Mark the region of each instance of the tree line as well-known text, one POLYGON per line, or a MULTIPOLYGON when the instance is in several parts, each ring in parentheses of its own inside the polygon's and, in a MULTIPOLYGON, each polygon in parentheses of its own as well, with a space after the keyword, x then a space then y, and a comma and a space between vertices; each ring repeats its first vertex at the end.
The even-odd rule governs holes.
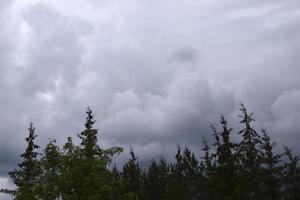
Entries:
POLYGON ((270 136, 264 128, 258 131, 251 125, 254 120, 253 114, 248 112, 242 103, 240 109, 240 123, 242 128, 237 131, 238 141, 232 139, 233 130, 223 115, 220 116, 220 131, 212 124, 213 142, 209 143, 204 137, 201 148, 202 152, 199 158, 187 146, 183 148, 178 146, 175 158, 175 162, 169 163, 163 156, 157 160, 153 159, 145 169, 141 167, 133 149, 130 150, 130 157, 124 165, 118 168, 112 162, 112 157, 124 150, 120 147, 112 147, 108 149, 101 148, 98 144, 97 138, 98 130, 92 127, 95 122, 93 114, 90 108, 87 109, 85 128, 78 136, 81 142, 78 146, 74 144, 70 136, 61 148, 57 145, 55 140, 50 140, 44 149, 42 153, 38 152, 39 147, 35 142, 36 135, 35 128, 31 122, 28 129, 29 133, 26 139, 27 145, 25 152, 21 155, 22 161, 18 164, 18 168, 8 173, 16 187, 14 190, 2 189, 1 192, 11 194, 15 200, 296 200, 300 199, 300 169, 298 165, 298 159, 287 146, 280 154, 273 150, 277 144, 271 140, 270 136))

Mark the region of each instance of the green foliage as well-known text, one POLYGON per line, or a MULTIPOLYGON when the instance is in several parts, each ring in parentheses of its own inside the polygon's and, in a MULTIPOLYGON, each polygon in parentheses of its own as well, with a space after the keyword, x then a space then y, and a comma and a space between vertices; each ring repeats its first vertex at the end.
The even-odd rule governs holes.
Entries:
POLYGON ((214 133, 215 143, 216 152, 211 154, 211 157, 215 159, 214 163, 213 165, 209 164, 210 168, 207 169, 210 171, 208 179, 209 188, 209 198, 216 200, 220 200, 239 199, 240 197, 239 191, 237 189, 236 163, 235 148, 239 145, 232 143, 230 139, 231 133, 233 129, 228 127, 227 121, 222 114, 220 118, 220 123, 222 127, 222 131, 218 133, 216 129, 213 125, 211 127, 214 133))
POLYGON ((129 192, 130 194, 129 196, 133 198, 134 195, 133 194, 137 195, 134 198, 140 199, 142 190, 142 171, 140 167, 134 152, 132 148, 130 150, 130 157, 123 167, 122 174, 122 178, 124 181, 125 187, 125 191, 129 192))
POLYGON ((168 163, 163 157, 158 161, 152 160, 146 170, 142 169, 132 148, 130 150, 130 156, 128 160, 119 171, 116 165, 110 167, 113 155, 123 152, 121 147, 113 147, 106 149, 101 148, 98 143, 98 130, 92 127, 95 122, 92 110, 88 108, 86 114, 85 129, 78 136, 80 141, 79 145, 74 144, 71 137, 67 137, 67 141, 61 149, 54 140, 50 140, 44 149, 41 157, 37 151, 39 147, 34 141, 37 136, 32 123, 30 123, 29 134, 26 138, 27 146, 25 152, 21 155, 22 161, 18 164, 19 168, 9 172, 12 182, 16 185, 16 190, 0 189, 0 192, 12 195, 17 200, 300 200, 300 170, 298 157, 293 155, 292 151, 287 146, 282 154, 275 153, 276 143, 272 142, 271 137, 264 128, 258 133, 253 125, 254 119, 253 114, 248 112, 245 106, 241 104, 240 124, 242 127, 235 136, 240 136, 240 141, 232 139, 233 129, 229 127, 228 122, 222 114, 219 120, 221 127, 219 131, 215 126, 211 124, 213 140, 211 144, 203 137, 201 159, 197 159, 196 155, 188 147, 182 148, 178 145, 174 163, 168 163))
POLYGON ((169 166, 166 161, 162 156, 158 163, 153 159, 150 164, 148 169, 144 176, 144 193, 145 199, 150 200, 162 199, 162 198, 166 191, 167 179, 170 171, 169 166))
POLYGON ((37 183, 39 176, 41 173, 41 169, 39 160, 37 158, 38 154, 35 150, 39 148, 39 146, 34 143, 34 141, 37 136, 35 133, 35 128, 31 122, 30 125, 28 129, 29 133, 28 137, 26 137, 27 146, 26 151, 20 156, 24 159, 22 161, 19 165, 18 163, 19 169, 15 169, 14 171, 9 172, 9 174, 13 182, 17 187, 16 191, 15 192, 15 199, 19 200, 32 200, 37 199, 37 183))
POLYGON ((299 200, 300 198, 300 170, 298 166, 299 158, 296 156, 294 156, 289 148, 285 147, 285 152, 284 152, 288 159, 288 160, 284 165, 283 175, 285 191, 283 195, 285 200, 299 200))
POLYGON ((41 165, 43 170, 43 174, 40 177, 38 183, 38 188, 39 190, 38 194, 39 198, 47 200, 55 200, 59 198, 60 196, 60 187, 59 187, 61 183, 60 180, 61 176, 61 153, 59 148, 56 144, 55 145, 56 141, 51 139, 44 150, 44 155, 41 159, 41 165))
POLYGON ((281 199, 281 197, 280 190, 282 186, 280 180, 280 176, 283 168, 279 165, 280 161, 281 155, 277 154, 274 153, 273 150, 276 145, 276 143, 272 143, 270 137, 267 133, 265 129, 262 129, 262 135, 260 148, 262 153, 261 158, 260 182, 260 189, 259 193, 260 193, 259 197, 260 199, 271 200, 281 199))

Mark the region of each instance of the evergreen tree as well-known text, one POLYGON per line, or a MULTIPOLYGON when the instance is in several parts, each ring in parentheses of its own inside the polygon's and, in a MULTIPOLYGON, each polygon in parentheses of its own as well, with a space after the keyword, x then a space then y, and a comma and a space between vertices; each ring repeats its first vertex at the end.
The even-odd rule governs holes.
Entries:
POLYGON ((85 130, 81 132, 78 136, 81 140, 81 143, 83 155, 87 160, 95 159, 96 156, 99 155, 100 151, 100 149, 98 145, 97 144, 97 135, 98 131, 97 129, 93 129, 93 124, 95 123, 95 119, 94 121, 93 118, 92 110, 88 107, 86 114, 87 114, 85 126, 85 130))
POLYGON ((258 147, 261 143, 261 137, 252 126, 251 124, 254 120, 253 113, 248 114, 247 110, 243 104, 241 104, 240 111, 243 113, 240 115, 241 119, 240 123, 244 125, 243 129, 238 132, 242 136, 242 140, 239 145, 237 152, 239 159, 239 176, 243 176, 238 179, 244 182, 239 184, 244 187, 240 189, 242 189, 244 194, 242 198, 245 200, 257 200, 259 191, 260 190, 259 186, 259 182, 260 176, 259 178, 261 162, 261 153, 258 147))
POLYGON ((299 160, 300 159, 296 156, 294 156, 289 148, 285 147, 285 156, 286 154, 288 160, 284 165, 283 175, 284 189, 284 200, 299 200, 300 198, 300 170, 298 166, 299 160))
POLYGON ((259 199, 268 200, 272 200, 281 199, 281 191, 280 193, 281 187, 280 180, 279 178, 281 174, 282 168, 279 164, 281 155, 277 154, 274 153, 273 150, 276 145, 276 143, 271 142, 271 138, 270 137, 267 133, 265 129, 262 129, 262 135, 261 142, 262 142, 260 146, 262 154, 261 166, 260 183, 260 194, 259 199))
POLYGON ((181 163, 182 159, 181 150, 180 146, 178 145, 177 149, 177 153, 175 157, 177 163, 171 164, 170 170, 171 168, 171 172, 167 180, 167 190, 165 195, 163 199, 166 200, 172 200, 183 199, 187 199, 187 195, 188 191, 187 188, 184 183, 184 179, 182 175, 182 170, 181 163))
POLYGON ((176 156, 175 155, 176 160, 175 164, 171 165, 171 173, 168 178, 167 189, 166 195, 165 195, 164 199, 168 200, 177 199, 200 199, 200 193, 199 190, 203 189, 200 188, 201 182, 199 170, 199 165, 197 160, 194 154, 187 147, 182 151, 179 145, 176 156))
POLYGON ((231 142, 230 137, 233 128, 228 128, 228 122, 222 114, 220 118, 220 123, 222 127, 222 132, 217 132, 216 128, 213 126, 210 127, 213 129, 214 135, 216 141, 214 145, 216 149, 216 153, 212 156, 215 157, 216 161, 213 172, 209 178, 210 180, 210 195, 212 199, 217 200, 229 200, 240 199, 240 195, 236 183, 237 179, 236 178, 236 169, 235 171, 236 165, 236 159, 234 154, 234 150, 237 146, 237 144, 231 142))
POLYGON ((37 136, 35 133, 35 128, 31 122, 30 125, 28 129, 29 130, 29 134, 26 138, 27 146, 26 151, 20 156, 24 159, 23 160, 19 165, 18 163, 19 169, 15 169, 14 171, 9 172, 9 174, 13 182, 17 187, 15 193, 15 199, 18 200, 33 200, 37 199, 37 181, 41 173, 40 163, 39 162, 37 158, 38 154, 39 153, 35 151, 40 147, 34 143, 34 141, 37 136))
POLYGON ((97 199, 104 199, 111 198, 113 192, 112 189, 112 175, 107 167, 108 167, 111 161, 111 158, 114 154, 122 152, 122 149, 118 147, 113 147, 109 149, 105 150, 99 147, 97 143, 97 138, 98 130, 93 128, 94 121, 93 118, 92 110, 88 107, 85 126, 85 130, 78 135, 81 140, 81 144, 79 148, 79 154, 80 158, 78 168, 74 171, 77 171, 77 176, 80 177, 80 182, 77 187, 78 191, 77 195, 80 200, 97 199))
POLYGON ((93 128, 94 122, 92 111, 88 108, 84 131, 79 134, 80 146, 74 145, 70 136, 61 151, 55 140, 50 140, 44 150, 43 156, 39 158, 37 150, 39 146, 35 144, 36 133, 32 123, 30 123, 29 134, 26 138, 27 145, 26 150, 21 156, 22 160, 18 168, 8 173, 16 186, 16 190, 0 189, 0 193, 12 194, 16 200, 141 200, 280 200, 300 200, 300 171, 298 157, 293 155, 289 148, 285 148, 284 154, 276 154, 274 150, 276 144, 271 139, 264 128, 259 135, 251 124, 254 120, 252 113, 248 113, 245 106, 241 104, 241 123, 244 127, 237 133, 241 136, 241 140, 238 144, 231 141, 232 128, 228 126, 227 120, 221 114, 220 121, 222 129, 219 131, 212 125, 214 140, 213 144, 208 144, 207 140, 203 139, 202 155, 200 163, 193 152, 187 146, 183 149, 178 145, 174 163, 168 164, 163 157, 158 161, 152 160, 147 170, 143 172, 132 148, 130 150, 130 157, 120 172, 115 165, 110 167, 112 156, 122 151, 121 147, 112 147, 108 149, 102 149, 98 144, 98 130, 93 128), (280 161, 283 155, 287 157, 280 161))
POLYGON ((125 195, 127 199, 141 199, 142 193, 142 171, 137 160, 137 157, 136 157, 133 149, 131 147, 130 152, 130 157, 123 167, 122 176, 122 177, 124 181, 126 194, 125 195))
MULTIPOLYGON (((200 171, 202 178, 202 190, 200 190, 201 193, 200 198, 201 196, 201 200, 208 200, 212 199, 212 195, 213 189, 212 189, 215 183, 214 177, 215 171, 215 163, 213 153, 212 155, 210 146, 205 138, 202 138, 202 150, 204 154, 200 162, 200 171)), ((213 129, 214 131, 214 128, 215 127, 211 126, 213 129)))
POLYGON ((169 167, 166 161, 162 156, 158 163, 153 159, 150 164, 146 174, 145 175, 145 181, 144 179, 145 185, 145 195, 147 200, 153 200, 162 199, 166 192, 167 179, 169 172, 169 167))

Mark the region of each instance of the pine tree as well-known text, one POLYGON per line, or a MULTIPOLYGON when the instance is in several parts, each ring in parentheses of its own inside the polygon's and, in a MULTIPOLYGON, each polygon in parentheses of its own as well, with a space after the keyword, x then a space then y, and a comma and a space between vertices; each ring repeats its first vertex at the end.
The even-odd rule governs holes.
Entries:
POLYGON ((94 121, 93 118, 92 110, 88 107, 86 114, 87 114, 85 126, 85 130, 78 135, 78 136, 81 140, 81 144, 84 157, 88 160, 95 159, 96 156, 99 155, 100 151, 100 149, 98 145, 97 144, 97 135, 98 131, 97 129, 93 129, 93 124, 95 123, 95 119, 94 121))
POLYGON ((80 181, 77 185, 78 192, 77 195, 80 200, 91 199, 103 199, 111 197, 113 192, 112 189, 112 175, 107 167, 111 164, 111 158, 114 154, 122 152, 122 148, 118 147, 113 147, 105 150, 101 148, 97 143, 98 139, 97 138, 98 130, 93 128, 95 121, 93 118, 92 110, 88 107, 85 126, 85 130, 78 135, 81 140, 81 144, 79 148, 79 154, 80 158, 78 166, 75 171, 77 171, 77 176, 80 177, 80 181))
POLYGON ((284 200, 299 200, 300 198, 300 170, 298 166, 299 160, 299 158, 298 157, 293 155, 291 149, 290 149, 287 147, 285 147, 285 156, 286 154, 288 160, 284 165, 283 175, 284 191, 284 196, 283 194, 284 200))
MULTIPOLYGON (((204 138, 202 138, 202 150, 204 154, 202 158, 201 156, 200 167, 200 173, 202 177, 202 184, 200 198, 202 200, 211 200, 212 198, 213 187, 215 183, 214 177, 216 165, 214 158, 214 156, 211 151, 211 147, 208 143, 208 141, 204 138)), ((214 128, 215 127, 211 126, 213 129, 214 131, 214 128)))
POLYGON ((242 189, 244 195, 243 199, 248 200, 257 200, 259 191, 260 190, 259 186, 259 182, 260 176, 259 178, 261 162, 261 153, 258 147, 261 143, 261 137, 252 126, 251 124, 254 120, 253 113, 248 113, 246 108, 242 103, 240 109, 243 114, 239 115, 241 119, 240 123, 244 125, 244 128, 238 132, 242 136, 242 140, 239 145, 237 152, 239 159, 240 163, 239 164, 239 176, 243 176, 239 179, 244 181, 240 184, 245 188, 242 189))
POLYGON ((162 156, 158 163, 153 159, 150 164, 146 174, 145 175, 145 181, 144 179, 145 185, 145 195, 147 200, 154 200, 161 199, 165 195, 166 191, 167 178, 169 173, 169 167, 166 161, 162 156))
POLYGON ((18 200, 33 200, 37 199, 37 186, 36 184, 41 172, 40 164, 37 158, 38 154, 35 150, 39 148, 39 146, 34 143, 34 141, 37 136, 35 133, 35 128, 31 122, 30 125, 28 129, 29 133, 28 137, 26 137, 27 146, 26 151, 20 156, 24 159, 23 160, 19 165, 18 163, 19 168, 18 170, 14 169, 16 170, 9 172, 9 174, 13 182, 17 187, 15 193, 15 199, 18 200))
POLYGON ((236 161, 234 149, 237 147, 237 144, 231 142, 230 137, 233 128, 228 128, 228 122, 222 114, 220 118, 220 123, 222 127, 222 132, 217 132, 216 128, 213 126, 210 127, 213 129, 214 135, 216 141, 214 145, 216 149, 216 153, 212 155, 216 158, 216 163, 214 167, 214 173, 211 174, 210 181, 211 181, 210 188, 210 195, 212 199, 216 200, 220 199, 221 200, 229 200, 240 199, 240 194, 236 187, 236 176, 235 172, 236 164, 235 166, 236 161))
POLYGON ((165 195, 164 199, 168 200, 183 199, 199 199, 200 197, 198 184, 200 184, 199 173, 199 167, 198 162, 195 157, 193 153, 187 147, 182 151, 179 145, 178 147, 176 157, 176 162, 171 167, 171 173, 168 178, 167 189, 166 195, 165 195))
POLYGON ((126 196, 124 197, 131 199, 141 199, 142 193, 142 171, 137 160, 137 157, 136 157, 133 149, 131 147, 130 152, 130 157, 128 161, 124 164, 122 172, 122 178, 124 181, 125 187, 125 191, 128 193, 124 195, 126 196))
POLYGON ((282 167, 279 165, 280 161, 281 155, 277 154, 274 153, 273 150, 276 145, 276 143, 271 142, 271 138, 270 137, 267 133, 265 129, 262 129, 262 135, 260 148, 262 153, 261 167, 260 182, 260 194, 259 198, 261 199, 268 200, 272 200, 281 199, 281 186, 279 176, 280 178, 282 167))

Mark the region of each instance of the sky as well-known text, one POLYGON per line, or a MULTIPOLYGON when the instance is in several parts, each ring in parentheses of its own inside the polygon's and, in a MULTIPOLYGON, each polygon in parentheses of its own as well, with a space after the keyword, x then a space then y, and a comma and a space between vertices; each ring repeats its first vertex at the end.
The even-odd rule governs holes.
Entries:
MULTIPOLYGON (((256 120, 254 126, 267 128, 272 138, 282 145, 287 145, 293 148, 296 153, 300 151, 300 65, 300 0, 259 0, 225 0, 221 1, 205 0, 66 0, 0 0, 0 7, 0 137, 0 185, 10 187, 7 172, 15 168, 20 154, 24 151, 28 125, 30 121, 34 122, 38 136, 37 143, 43 146, 51 138, 57 139, 58 144, 63 144, 68 136, 72 136, 76 142, 78 133, 84 129, 85 112, 88 105, 92 107, 97 121, 95 127, 99 129, 100 144, 104 147, 119 145, 127 150, 132 145, 141 161, 163 154, 172 158, 177 144, 188 145, 194 149, 200 149, 201 137, 210 137, 209 123, 217 123, 221 112, 229 120, 231 126, 238 130, 238 108, 242 101, 250 111, 254 112, 256 120)), ((123 160, 129 156, 125 152, 116 159, 123 160)))

